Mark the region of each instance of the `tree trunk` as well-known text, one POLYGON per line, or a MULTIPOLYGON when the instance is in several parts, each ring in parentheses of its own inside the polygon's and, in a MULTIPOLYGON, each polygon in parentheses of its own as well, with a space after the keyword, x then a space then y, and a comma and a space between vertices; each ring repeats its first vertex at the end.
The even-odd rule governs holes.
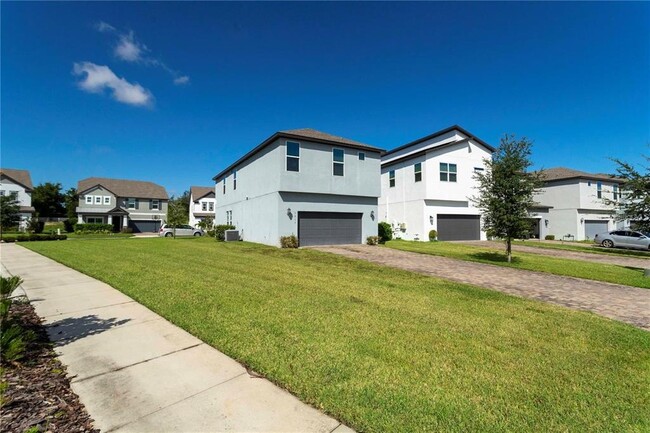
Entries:
POLYGON ((507 238, 506 241, 506 248, 507 262, 510 263, 511 263, 512 259, 512 242, 511 238, 507 238))

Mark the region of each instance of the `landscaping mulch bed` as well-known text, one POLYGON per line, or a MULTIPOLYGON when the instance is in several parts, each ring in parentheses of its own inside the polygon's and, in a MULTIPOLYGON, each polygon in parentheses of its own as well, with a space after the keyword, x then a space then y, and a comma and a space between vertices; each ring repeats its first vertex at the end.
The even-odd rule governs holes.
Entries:
POLYGON ((0 399, 0 423, 3 432, 29 433, 36 432, 100 432, 92 426, 92 420, 74 392, 70 389, 70 382, 66 375, 66 369, 57 358, 43 325, 29 303, 14 303, 11 308, 10 316, 25 328, 35 333, 35 339, 28 343, 25 355, 22 360, 12 363, 2 363, 2 389, 4 390, 0 399))

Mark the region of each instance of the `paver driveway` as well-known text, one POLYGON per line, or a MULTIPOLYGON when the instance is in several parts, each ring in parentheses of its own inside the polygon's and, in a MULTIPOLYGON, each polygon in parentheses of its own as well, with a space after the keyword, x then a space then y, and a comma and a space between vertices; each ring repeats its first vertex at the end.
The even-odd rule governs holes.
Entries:
POLYGON ((650 331, 650 289, 646 289, 568 277, 558 276, 545 273, 515 269, 397 250, 385 247, 357 245, 315 247, 319 250, 342 255, 347 257, 365 260, 392 267, 493 289, 519 296, 541 300, 575 309, 591 311, 606 317, 625 322, 650 331))
MULTIPOLYGON (((514 245, 512 247, 513 251, 517 251, 553 257, 568 258, 566 259, 580 260, 629 267, 642 268, 640 269, 650 268, 650 258, 646 258, 635 256, 619 256, 568 250, 542 248, 533 246, 514 245)), ((503 243, 495 241, 459 241, 458 243, 486 248, 500 250, 504 249, 503 243)), ((535 241, 530 241, 534 246, 535 241)), ((596 267, 594 271, 598 271, 596 267)))

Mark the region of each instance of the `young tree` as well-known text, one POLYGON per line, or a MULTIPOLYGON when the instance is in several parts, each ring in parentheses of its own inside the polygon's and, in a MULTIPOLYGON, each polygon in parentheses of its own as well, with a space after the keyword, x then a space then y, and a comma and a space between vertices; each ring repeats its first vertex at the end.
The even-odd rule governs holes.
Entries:
POLYGON ((174 239, 176 236, 176 227, 182 225, 187 224, 189 219, 188 215, 189 209, 189 203, 186 207, 182 197, 176 198, 172 196, 169 201, 168 205, 167 218, 167 224, 172 226, 174 239))
POLYGON ((76 208, 79 204, 79 197, 76 188, 69 188, 64 195, 64 202, 66 211, 66 215, 68 219, 75 221, 77 216, 76 213, 76 208))
MULTIPOLYGON (((616 173, 624 182, 621 187, 622 196, 616 200, 605 198, 604 200, 606 204, 614 206, 617 211, 615 217, 618 221, 629 220, 634 223, 634 228, 645 233, 650 232, 650 167, 645 167, 645 174, 629 163, 616 159, 612 159, 617 164, 616 173)), ((650 157, 644 156, 645 160, 650 162, 650 157)))
POLYGON ((198 227, 207 232, 208 231, 213 229, 214 225, 214 220, 213 218, 208 216, 209 217, 204 217, 197 225, 198 227))
POLYGON ((504 135, 492 159, 485 159, 486 171, 475 173, 475 178, 478 182, 479 195, 470 199, 482 212, 484 228, 489 236, 505 239, 507 261, 512 262, 512 240, 526 236, 530 232, 531 224, 529 219, 528 210, 534 205, 533 196, 538 191, 542 184, 539 173, 527 171, 532 164, 530 159, 532 142, 525 138, 518 139, 513 135, 504 135))
POLYGON ((56 183, 46 182, 46 183, 37 185, 32 192, 32 204, 39 216, 44 217, 57 217, 65 214, 64 197, 61 191, 62 187, 60 183, 56 183))
POLYGON ((20 219, 20 206, 16 192, 12 192, 11 194, 0 196, 0 234, 8 228, 18 226, 20 219))

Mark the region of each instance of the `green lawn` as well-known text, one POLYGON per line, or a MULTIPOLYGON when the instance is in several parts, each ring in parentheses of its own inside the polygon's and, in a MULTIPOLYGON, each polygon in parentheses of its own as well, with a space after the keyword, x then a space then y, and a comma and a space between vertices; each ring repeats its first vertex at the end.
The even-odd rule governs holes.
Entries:
POLYGON ((407 251, 446 257, 463 260, 549 273, 559 275, 575 277, 645 288, 650 288, 650 278, 644 276, 644 271, 641 269, 562 258, 558 258, 521 252, 513 251, 513 263, 507 263, 505 254, 492 248, 486 248, 458 243, 442 242, 422 242, 397 240, 387 242, 386 247, 407 251))
POLYGON ((130 233, 65 233, 68 237, 68 239, 81 240, 86 240, 109 239, 116 239, 133 237, 134 235, 130 233))
POLYGON ((254 369, 301 398, 362 432, 637 431, 650 431, 650 333, 588 313, 574 311, 538 302, 311 250, 286 250, 246 243, 218 243, 211 239, 158 239, 27 243, 22 245, 111 284, 199 338, 254 369))
POLYGON ((534 247, 546 249, 556 249, 574 251, 598 254, 614 255, 618 256, 622 255, 626 256, 647 257, 650 261, 650 252, 641 250, 637 250, 614 248, 608 249, 596 246, 592 243, 587 245, 577 242, 557 243, 534 241, 513 241, 513 245, 518 245, 534 247))

